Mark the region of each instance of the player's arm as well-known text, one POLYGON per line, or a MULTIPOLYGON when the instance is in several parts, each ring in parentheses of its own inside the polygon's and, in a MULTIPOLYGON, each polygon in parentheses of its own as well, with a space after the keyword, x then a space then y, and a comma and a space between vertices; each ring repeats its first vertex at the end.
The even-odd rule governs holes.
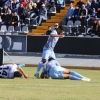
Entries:
POLYGON ((50 34, 51 37, 57 37, 62 38, 66 36, 63 34, 50 34))
POLYGON ((26 79, 30 78, 24 71, 20 66, 18 66, 18 70, 21 72, 25 79, 26 77, 26 79))

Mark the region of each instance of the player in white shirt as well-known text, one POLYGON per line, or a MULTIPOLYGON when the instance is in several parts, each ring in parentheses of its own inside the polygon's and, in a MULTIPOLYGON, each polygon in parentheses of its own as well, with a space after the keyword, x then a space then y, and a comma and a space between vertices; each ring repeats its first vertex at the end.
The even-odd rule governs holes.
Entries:
POLYGON ((62 33, 64 33, 64 28, 61 26, 59 26, 58 29, 54 29, 49 36, 47 42, 43 48, 42 59, 39 63, 37 69, 36 73, 33 75, 38 78, 39 78, 39 72, 44 63, 51 57, 55 58, 55 56, 54 51, 53 51, 56 44, 59 38, 62 38, 66 36, 62 33))
POLYGON ((6 64, 8 65, 4 65, 0 66, 0 78, 14 79, 16 77, 23 78, 23 77, 27 79, 30 77, 24 72, 24 70, 20 67, 22 67, 20 63, 20 65, 14 64, 6 64))
POLYGON ((65 79, 76 80, 89 81, 90 81, 90 79, 85 77, 82 75, 74 71, 61 67, 59 63, 53 58, 49 58, 48 62, 44 67, 43 69, 40 77, 43 78, 47 78, 51 77, 53 79, 65 79))

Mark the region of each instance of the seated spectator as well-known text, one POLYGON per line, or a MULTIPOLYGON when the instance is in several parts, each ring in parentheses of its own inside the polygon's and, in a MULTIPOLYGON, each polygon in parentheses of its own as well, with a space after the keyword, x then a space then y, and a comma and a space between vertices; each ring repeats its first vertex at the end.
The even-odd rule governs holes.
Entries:
POLYGON ((11 10, 13 11, 11 12, 17 12, 18 6, 19 8, 19 3, 15 0, 14 0, 12 4, 11 10))
POLYGON ((92 28, 89 30, 89 33, 93 33, 97 35, 96 32, 96 28, 98 19, 96 15, 93 20, 93 22, 90 20, 91 23, 90 24, 92 28))
POLYGON ((6 4, 4 3, 8 0, 0 0, 0 7, 2 7, 6 4))
POLYGON ((78 6, 76 5, 73 16, 72 17, 73 22, 76 22, 74 21, 78 20, 80 10, 78 6))
POLYGON ((82 24, 83 26, 84 24, 84 20, 86 19, 87 15, 87 8, 86 10, 85 5, 82 5, 82 7, 79 14, 79 18, 82 24))
POLYGON ((79 0, 79 3, 78 1, 76 5, 80 8, 81 8, 83 4, 86 4, 82 1, 84 0, 79 0))
POLYGON ((11 25, 15 26, 14 27, 18 26, 19 16, 18 17, 17 12, 14 12, 14 16, 13 14, 12 19, 11 25))
POLYGON ((51 30, 54 30, 58 28, 59 26, 58 22, 57 24, 56 22, 54 26, 51 30))
POLYGON ((91 2, 88 0, 86 0, 85 6, 88 11, 88 15, 89 14, 91 13, 91 2))
POLYGON ((67 12, 66 18, 68 19, 66 19, 67 21, 71 19, 74 13, 75 8, 74 8, 72 3, 70 3, 70 6, 67 12))
POLYGON ((51 5, 53 5, 58 4, 54 2, 57 0, 48 0, 51 5))
POLYGON ((93 17, 97 16, 97 12, 96 12, 95 8, 93 8, 91 13, 90 14, 91 18, 95 18, 93 17))
POLYGON ((8 14, 5 16, 5 20, 4 24, 8 26, 11 25, 12 21, 12 14, 11 10, 8 10, 8 14))
POLYGON ((97 0, 92 0, 91 5, 91 9, 95 8, 96 11, 98 8, 98 4, 97 0))
POLYGON ((100 38, 100 20, 97 21, 96 30, 96 36, 97 34, 100 38))
POLYGON ((47 9, 46 9, 44 4, 42 4, 42 6, 40 10, 39 11, 38 24, 39 26, 44 18, 45 20, 47 16, 47 9))
POLYGON ((40 9, 42 4, 41 5, 41 1, 39 0, 35 0, 36 5, 37 3, 37 8, 40 9))
POLYGON ((1 12, 1 16, 3 23, 5 19, 5 17, 7 14, 9 9, 7 5, 4 5, 2 10, 1 12))
POLYGON ((49 10, 51 6, 51 5, 47 0, 43 0, 42 4, 45 4, 45 8, 49 11, 49 10))
POLYGON ((48 12, 51 13, 56 13, 56 7, 57 6, 53 5, 48 12))
POLYGON ((34 4, 32 0, 28 0, 28 2, 26 6, 27 9, 28 5, 29 3, 32 7, 34 4))
POLYGON ((53 31, 51 31, 51 26, 48 26, 48 29, 45 34, 47 35, 51 35, 49 34, 53 31))
POLYGON ((22 0, 24 1, 22 3, 24 8, 26 8, 28 2, 26 0, 22 0))
POLYGON ((36 18, 39 14, 39 9, 37 8, 37 4, 35 2, 31 10, 31 16, 29 17, 34 18, 36 18))
POLYGON ((22 22, 24 22, 25 18, 25 14, 24 16, 25 12, 25 10, 23 6, 23 4, 20 4, 19 8, 18 6, 18 11, 17 12, 22 22))
POLYGON ((5 4, 7 5, 10 10, 12 9, 12 5, 13 1, 12 0, 8 0, 5 4))
POLYGON ((30 15, 32 8, 32 7, 29 2, 27 5, 27 8, 25 8, 25 12, 24 13, 26 17, 29 15, 30 15))
POLYGON ((100 18, 100 6, 97 10, 97 17, 100 18))
POLYGON ((64 6, 64 0, 58 0, 57 3, 57 5, 64 6))

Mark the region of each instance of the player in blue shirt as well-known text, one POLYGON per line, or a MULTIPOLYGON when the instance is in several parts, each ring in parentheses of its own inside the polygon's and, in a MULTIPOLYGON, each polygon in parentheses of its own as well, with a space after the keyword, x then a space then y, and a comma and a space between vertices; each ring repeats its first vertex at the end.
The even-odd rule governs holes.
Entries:
POLYGON ((42 58, 41 62, 39 62, 36 73, 33 75, 38 78, 39 78, 39 72, 44 63, 51 57, 55 58, 55 56, 54 51, 53 51, 56 44, 59 38, 61 38, 65 37, 64 33, 64 29, 63 26, 59 26, 58 29, 54 29, 49 36, 47 41, 43 48, 43 51, 42 58))
POLYGON ((51 77, 53 79, 65 79, 76 80, 89 81, 90 81, 90 79, 85 77, 82 75, 74 71, 66 69, 66 68, 61 67, 59 63, 53 58, 49 58, 48 63, 45 65, 43 69, 40 77, 43 78, 47 78, 51 77))

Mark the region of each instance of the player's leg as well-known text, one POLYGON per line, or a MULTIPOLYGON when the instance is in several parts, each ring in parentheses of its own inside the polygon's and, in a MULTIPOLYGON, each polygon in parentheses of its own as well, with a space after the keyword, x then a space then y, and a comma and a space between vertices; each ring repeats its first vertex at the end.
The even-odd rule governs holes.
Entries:
POLYGON ((51 52, 47 49, 48 50, 44 50, 42 55, 42 59, 39 63, 37 67, 37 70, 35 74, 33 75, 38 78, 39 78, 39 74, 40 70, 44 63, 48 60, 50 53, 51 52))
POLYGON ((71 75, 81 78, 85 77, 84 76, 76 72, 71 70, 70 73, 71 75))
POLYGON ((74 75, 78 74, 73 72, 72 76, 70 73, 70 70, 66 69, 63 71, 63 75, 64 79, 77 80, 81 80, 82 78, 83 77, 78 77, 74 75))

